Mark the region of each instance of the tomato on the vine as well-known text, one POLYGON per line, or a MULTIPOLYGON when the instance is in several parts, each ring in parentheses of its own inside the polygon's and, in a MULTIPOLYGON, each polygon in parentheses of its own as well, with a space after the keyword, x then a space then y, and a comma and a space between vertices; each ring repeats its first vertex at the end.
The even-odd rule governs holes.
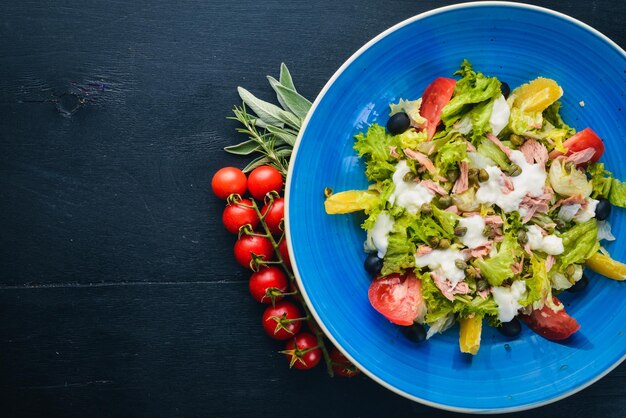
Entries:
POLYGON ((283 238, 279 244, 279 251, 281 255, 283 261, 285 265, 289 268, 291 268, 291 261, 289 255, 288 247, 287 245, 286 238, 283 238))
POLYGON ((271 233, 275 235, 280 235, 285 228, 281 229, 281 224, 284 218, 284 198, 276 198, 271 202, 267 204, 262 208, 261 213, 265 217, 265 221, 271 233))
POLYGON ((335 347, 334 346, 330 354, 330 358, 332 362, 332 370, 336 375, 349 378, 357 375, 361 372, 345 357, 345 355, 335 347))
POLYGON ((283 184, 283 178, 280 172, 276 168, 269 166, 261 166, 256 168, 249 174, 248 181, 248 189, 253 197, 258 200, 263 200, 266 194, 272 191, 279 192, 282 190, 283 184))
POLYGON ((282 294, 286 292, 288 288, 288 281, 284 273, 281 268, 274 266, 269 266, 258 271, 252 274, 249 281, 249 290, 254 299, 262 303, 267 304, 281 300, 283 298, 282 294))
POLYGON ((259 224, 259 219, 254 209, 250 207, 245 207, 241 205, 251 206, 252 202, 248 199, 242 199, 237 202, 230 203, 224 209, 222 217, 223 224, 228 231, 234 234, 237 234, 242 226, 248 224, 254 229, 259 224))
POLYGON ((251 268, 250 264, 253 258, 252 254, 263 259, 265 261, 271 261, 274 254, 274 249, 272 243, 268 238, 259 236, 244 235, 236 241, 234 248, 234 252, 237 262, 244 267, 251 268))
POLYGON ((265 331, 270 337, 279 340, 285 340, 291 338, 299 332, 302 325, 302 314, 300 310, 294 303, 284 300, 276 303, 274 306, 268 306, 265 311, 262 318, 262 324, 265 331))
POLYGON ((283 352, 286 356, 291 367, 302 370, 307 370, 316 366, 320 361, 322 357, 322 352, 318 345, 317 339, 313 334, 306 332, 302 332, 286 343, 286 348, 283 352))
POLYGON ((212 179, 212 189, 215 195, 222 199, 226 199, 230 195, 234 193, 238 194, 242 196, 245 194, 247 187, 247 180, 245 174, 240 169, 233 167, 224 167, 215 173, 212 179))

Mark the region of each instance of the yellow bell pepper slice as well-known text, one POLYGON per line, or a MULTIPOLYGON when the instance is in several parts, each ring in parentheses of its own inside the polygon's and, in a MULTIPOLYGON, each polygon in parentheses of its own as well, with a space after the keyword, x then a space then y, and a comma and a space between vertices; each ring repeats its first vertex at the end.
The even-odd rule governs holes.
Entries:
POLYGON ((367 211, 371 210, 376 204, 378 200, 378 194, 376 191, 368 190, 350 190, 336 193, 329 196, 324 203, 325 209, 327 214, 342 214, 354 212, 362 210, 367 211))

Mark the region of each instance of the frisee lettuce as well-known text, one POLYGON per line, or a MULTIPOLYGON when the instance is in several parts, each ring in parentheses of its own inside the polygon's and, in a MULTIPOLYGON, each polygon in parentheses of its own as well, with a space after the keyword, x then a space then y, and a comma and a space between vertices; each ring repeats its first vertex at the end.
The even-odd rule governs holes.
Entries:
POLYGON ((475 72, 468 61, 464 60, 459 71, 454 73, 462 77, 456 84, 453 97, 447 105, 443 108, 441 118, 446 128, 450 128, 453 124, 463 118, 469 118, 472 122, 472 137, 475 141, 490 130, 489 120, 493 106, 493 101, 501 96, 500 81, 494 77, 487 77, 481 73, 475 72))
POLYGON ((474 262, 475 266, 479 268, 482 276, 493 286, 499 286, 507 279, 512 278, 511 266, 522 252, 522 250, 516 238, 511 234, 507 234, 501 244, 495 256, 484 259, 476 259, 474 262))

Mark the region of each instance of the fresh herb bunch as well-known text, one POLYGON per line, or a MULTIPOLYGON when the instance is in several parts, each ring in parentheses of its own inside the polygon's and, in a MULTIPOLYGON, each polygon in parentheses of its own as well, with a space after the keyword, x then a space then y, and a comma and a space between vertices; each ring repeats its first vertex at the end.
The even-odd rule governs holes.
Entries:
POLYGON ((278 101, 281 107, 259 99, 243 87, 238 87, 238 92, 243 102, 241 106, 236 106, 232 109, 235 116, 229 118, 240 122, 244 127, 236 128, 238 132, 246 134, 249 139, 236 145, 225 147, 225 151, 233 154, 242 155, 260 154, 242 170, 248 172, 262 165, 271 165, 280 171, 282 175, 286 177, 289 159, 301 125, 311 107, 311 102, 297 92, 290 73, 286 65, 282 62, 278 81, 272 76, 267 76, 268 81, 276 93, 278 101))

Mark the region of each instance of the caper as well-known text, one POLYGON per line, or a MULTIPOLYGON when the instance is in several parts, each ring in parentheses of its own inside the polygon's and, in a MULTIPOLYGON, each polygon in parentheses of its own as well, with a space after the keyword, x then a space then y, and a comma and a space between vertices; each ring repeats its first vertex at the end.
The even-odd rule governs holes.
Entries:
POLYGON ((467 227, 457 226, 454 230, 454 235, 460 237, 464 236, 467 232, 467 227))
POLYGON ((459 176, 459 174, 458 170, 448 170, 446 174, 446 178, 452 183, 456 182, 459 176))
POLYGON ((477 290, 482 292, 488 289, 489 285, 487 281, 480 279, 482 280, 478 280, 476 284, 477 286, 477 290))
POLYGON ((329 187, 325 187, 324 190, 324 195, 327 199, 328 198, 333 194, 333 189, 329 187))
POLYGON ((440 239, 438 237, 434 236, 429 239, 429 243, 432 248, 436 248, 438 247, 440 243, 440 239))
POLYGON ((576 270, 574 265, 573 264, 569 264, 571 265, 568 265, 565 271, 566 276, 570 277, 573 276, 576 270))
POLYGON ((508 172, 508 173, 510 176, 515 177, 521 174, 521 168, 516 164, 512 164, 509 169, 508 172))
POLYGON ((449 248, 451 244, 450 241, 450 240, 443 238, 445 239, 441 239, 439 242, 438 248, 445 249, 449 248))
POLYGON ((464 271, 466 278, 471 279, 476 277, 476 273, 474 268, 470 266, 467 266, 464 270, 464 271))
POLYGON ((562 219, 558 218, 554 220, 554 224, 555 223, 557 228, 560 229, 562 229, 566 227, 566 224, 562 219))
POLYGON ((517 147, 521 146, 525 141, 525 138, 521 136, 516 134, 512 134, 509 138, 512 144, 513 145, 517 147))
POLYGON ((487 182, 489 179, 489 173, 483 168, 482 170, 481 168, 478 174, 478 180, 481 182, 487 182))
POLYGON ((519 230, 517 236, 518 241, 521 245, 525 245, 528 241, 528 237, 526 231, 522 230, 519 230))
POLYGON ((488 237, 492 234, 492 230, 491 226, 487 225, 483 228, 482 234, 483 236, 488 237))
POLYGON ((464 260, 460 259, 456 259, 455 261, 455 265, 458 269, 463 270, 464 270, 467 268, 467 264, 464 260))
POLYGON ((407 182, 411 182, 415 180, 416 176, 416 174, 410 171, 403 176, 403 181, 407 182))
POLYGON ((444 195, 439 198, 438 205, 439 208, 443 209, 447 208, 452 205, 452 198, 448 195, 444 195))
POLYGON ((478 182, 479 178, 479 170, 475 168, 471 168, 468 172, 468 177, 469 183, 475 184, 478 182))
POLYGON ((420 208, 420 209, 421 214, 428 216, 432 214, 432 206, 428 203, 424 203, 420 208))

